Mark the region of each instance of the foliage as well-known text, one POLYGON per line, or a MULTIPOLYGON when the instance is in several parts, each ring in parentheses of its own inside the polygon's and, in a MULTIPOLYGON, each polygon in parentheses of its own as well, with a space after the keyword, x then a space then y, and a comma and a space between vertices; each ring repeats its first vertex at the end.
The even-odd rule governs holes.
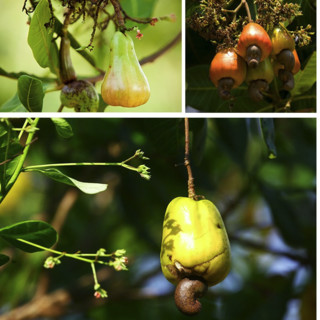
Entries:
MULTIPOLYGON (((25 253, 2 240, 0 229, 0 261, 3 266, 0 286, 7 289, 0 292, 1 312, 22 319, 35 310, 34 318, 66 318, 75 316, 80 319, 127 318, 178 319, 184 318, 175 307, 173 299, 173 287, 161 274, 159 257, 163 219, 166 207, 173 198, 187 195, 187 173, 182 163, 184 156, 184 128, 181 119, 79 119, 68 119, 74 136, 67 139, 55 135, 55 125, 48 119, 40 119, 35 135, 38 139, 31 144, 24 167, 46 163, 78 163, 85 161, 118 163, 141 147, 150 158, 152 180, 138 179, 136 175, 117 166, 67 166, 58 169, 78 180, 108 184, 108 189, 95 195, 88 195, 69 185, 61 184, 36 173, 22 172, 0 207, 1 228, 14 225, 19 221, 41 220, 51 224, 60 236, 55 249, 60 252, 95 252, 102 247, 109 252, 116 252, 116 248, 125 248, 129 261, 127 273, 117 273, 115 269, 97 266, 97 278, 101 286, 108 289, 108 298, 99 303, 92 294, 93 281, 87 263, 78 263, 73 259, 65 259, 52 270, 44 270, 42 266, 47 256, 45 252, 25 253), (54 313, 48 314, 48 305, 54 304, 54 313), (35 296, 39 289, 42 296, 35 296), (5 264, 7 255, 11 261, 5 264)), ((230 238, 232 262, 230 275, 220 284, 210 289, 203 301, 203 309, 198 317, 202 319, 275 319, 306 320, 315 319, 316 231, 316 179, 316 121, 312 119, 232 119, 190 119, 191 141, 191 160, 197 193, 204 196, 215 204, 221 213, 230 238)), ((21 128, 24 122, 18 118, 10 121, 14 128, 21 128)), ((142 160, 132 158, 132 166, 137 168, 142 160)))

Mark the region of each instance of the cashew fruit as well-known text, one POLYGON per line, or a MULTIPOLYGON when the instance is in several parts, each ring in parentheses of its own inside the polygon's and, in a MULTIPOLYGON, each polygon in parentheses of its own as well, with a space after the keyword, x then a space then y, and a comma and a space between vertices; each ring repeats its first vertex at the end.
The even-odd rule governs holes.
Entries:
POLYGON ((102 83, 101 94, 104 101, 108 104, 113 106, 132 107, 136 107, 146 103, 150 96, 150 90, 148 81, 140 65, 135 52, 133 42, 130 36, 119 31, 116 31, 111 41, 109 65, 102 83))
POLYGON ((201 279, 207 286, 212 286, 220 282, 226 277, 229 272, 230 266, 230 246, 226 230, 222 219, 218 210, 210 200, 201 200, 197 201, 191 198, 183 197, 177 197, 171 201, 167 208, 164 220, 161 250, 160 256, 162 271, 167 280, 176 285, 184 278, 197 279, 201 279))
POLYGON ((257 67, 259 63, 265 60, 271 53, 272 49, 272 45, 271 40, 268 34, 264 28, 258 24, 253 22, 251 22, 245 25, 240 35, 237 46, 237 51, 239 55, 245 59, 248 64, 248 66, 253 68, 257 67))
POLYGON ((273 29, 271 34, 272 50, 272 55, 275 56, 279 54, 283 50, 287 49, 291 51, 292 52, 295 48, 295 44, 294 40, 287 30, 284 27, 278 26, 273 29))
POLYGON ((61 104, 69 108, 74 108, 76 112, 97 112, 99 105, 99 96, 93 84, 88 81, 84 80, 76 80, 65 85, 62 89, 60 95, 61 104))
POLYGON ((219 51, 214 57, 211 63, 210 68, 209 74, 210 78, 214 85, 218 88, 219 94, 223 99, 228 99, 231 97, 230 90, 237 87, 245 80, 247 69, 245 61, 232 49, 224 49, 226 50, 219 51))
POLYGON ((248 91, 249 95, 252 100, 257 102, 263 100, 263 92, 268 91, 270 84, 274 78, 274 72, 273 67, 269 58, 267 58, 256 67, 258 68, 250 68, 247 73, 246 81, 249 86, 248 91))

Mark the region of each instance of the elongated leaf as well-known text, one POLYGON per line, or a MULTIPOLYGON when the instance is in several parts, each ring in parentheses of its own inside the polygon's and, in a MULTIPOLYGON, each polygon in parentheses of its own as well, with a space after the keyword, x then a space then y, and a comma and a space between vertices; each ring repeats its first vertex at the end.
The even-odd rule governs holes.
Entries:
POLYGON ((57 232, 55 230, 51 225, 47 223, 42 221, 31 220, 17 223, 4 228, 0 229, 0 237, 1 237, 14 246, 24 251, 28 252, 32 252, 41 251, 42 249, 35 247, 20 241, 17 239, 22 239, 36 244, 44 247, 49 248, 53 246, 56 242, 58 238, 57 232))
POLYGON ((277 157, 277 153, 275 144, 274 139, 274 120, 271 118, 262 118, 264 119, 260 119, 260 123, 263 135, 264 140, 266 145, 268 149, 268 155, 269 159, 273 159, 277 157))
POLYGON ((19 98, 17 92, 12 98, 3 104, 0 108, 0 112, 27 112, 26 108, 24 107, 19 98))
POLYGON ((200 165, 201 162, 203 158, 205 149, 207 134, 208 125, 208 121, 205 117, 204 119, 190 119, 190 130, 192 133, 192 149, 191 153, 193 162, 196 165, 200 165))
POLYGON ((55 168, 43 169, 30 169, 26 168, 26 171, 32 171, 39 172, 56 181, 69 185, 73 186, 77 188, 83 192, 89 194, 95 194, 106 190, 107 188, 107 184, 94 183, 82 182, 72 178, 62 173, 62 172, 55 168))
POLYGON ((8 261, 9 263, 10 258, 6 255, 2 254, 0 254, 0 266, 1 266, 7 263, 8 261))
POLYGON ((99 94, 99 106, 97 112, 105 112, 105 111, 108 106, 103 100, 101 94, 99 94))
POLYGON ((232 90, 231 93, 235 98, 233 101, 221 99, 216 88, 209 79, 209 65, 196 65, 198 66, 191 67, 186 70, 186 78, 187 82, 186 99, 187 106, 205 112, 269 112, 273 110, 273 106, 265 101, 261 101, 258 105, 250 99, 247 93, 247 86, 244 84, 237 88, 232 90))
POLYGON ((50 26, 51 12, 50 13, 49 2, 46 0, 40 0, 36 8, 31 20, 28 36, 28 43, 32 50, 35 59, 41 67, 45 68, 48 67, 55 73, 57 73, 58 67, 58 57, 57 50, 54 45, 52 41, 53 35, 53 30, 50 26))
POLYGON ((0 124, 0 172, 1 190, 3 191, 7 183, 14 172, 23 150, 23 148, 19 142, 16 132, 12 131, 10 124, 3 120, 0 124))
MULTIPOLYGON (((293 200, 288 194, 265 185, 261 185, 261 190, 263 195, 271 210, 271 213, 275 224, 279 230, 284 240, 290 245, 294 247, 301 247, 305 246, 306 233, 303 232, 303 225, 301 222, 302 218, 301 212, 297 212, 297 208, 301 208, 301 206, 295 206, 296 202, 299 200, 296 194, 293 200)), ((304 205, 308 216, 314 212, 310 208, 305 202, 304 205)))
POLYGON ((73 136, 73 133, 71 125, 64 119, 62 118, 51 118, 51 119, 54 124, 56 128, 57 133, 63 138, 69 138, 73 136))
MULTIPOLYGON (((127 12, 130 16, 138 18, 148 18, 152 16, 152 13, 154 9, 154 7, 157 1, 155 0, 143 0, 145 1, 137 0, 122 0, 121 3, 122 8, 127 12)), ((125 26, 130 27, 137 26, 137 22, 127 21, 125 26)), ((139 26, 140 29, 143 29, 147 25, 141 24, 139 26)))
POLYGON ((18 95, 21 102, 29 112, 41 112, 42 110, 44 94, 43 89, 42 82, 39 80, 35 78, 29 76, 23 75, 18 80, 18 95))
POLYGON ((307 64, 304 69, 297 74, 295 76, 295 86, 291 93, 293 97, 294 96, 302 94, 311 89, 311 88, 314 84, 316 81, 316 52, 314 52, 311 56, 307 64))
POLYGON ((248 131, 245 122, 238 118, 231 118, 227 119, 219 119, 219 121, 216 121, 215 124, 221 140, 224 146, 224 148, 230 155, 235 162, 241 166, 246 167, 246 163, 245 159, 248 146, 248 131), (233 130, 229 130, 232 126, 233 130), (238 132, 235 136, 234 132, 238 132))

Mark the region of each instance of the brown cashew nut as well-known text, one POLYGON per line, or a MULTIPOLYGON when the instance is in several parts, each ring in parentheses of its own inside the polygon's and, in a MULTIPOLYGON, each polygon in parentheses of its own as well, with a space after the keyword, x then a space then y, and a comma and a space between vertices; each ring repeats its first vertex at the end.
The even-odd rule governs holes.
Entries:
POLYGON ((256 80, 251 82, 248 89, 248 93, 251 99, 256 102, 262 101, 264 96, 263 97, 263 92, 267 91, 269 88, 269 87, 268 83, 264 80, 256 80))
POLYGON ((287 71, 287 70, 282 69, 280 70, 279 71, 279 78, 283 83, 283 89, 287 91, 291 91, 294 87, 294 78, 292 72, 287 71))
POLYGON ((224 78, 219 80, 218 83, 218 90, 219 94, 222 99, 227 100, 231 98, 231 94, 230 92, 234 85, 235 81, 231 78, 227 77, 229 78, 224 78))
POLYGON ((177 308, 183 313, 187 315, 195 315, 201 311, 201 304, 198 299, 202 297, 206 292, 208 288, 204 281, 200 279, 194 279, 184 278, 180 280, 176 288, 174 297, 177 308))
POLYGON ((295 57, 292 51, 291 51, 287 49, 283 49, 277 56, 277 61, 283 65, 284 65, 284 69, 288 71, 292 71, 295 65, 295 57))
POLYGON ((250 45, 247 49, 246 54, 246 62, 247 62, 249 67, 252 68, 256 68, 260 62, 261 60, 262 53, 260 48, 258 46, 254 45, 250 45))

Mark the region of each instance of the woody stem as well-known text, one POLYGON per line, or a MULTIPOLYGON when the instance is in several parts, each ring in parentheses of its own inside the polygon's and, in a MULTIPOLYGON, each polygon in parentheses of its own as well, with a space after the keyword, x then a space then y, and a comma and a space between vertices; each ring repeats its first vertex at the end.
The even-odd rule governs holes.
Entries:
POLYGON ((110 0, 112 5, 113 5, 117 19, 118 23, 118 27, 119 26, 121 30, 125 29, 125 25, 124 18, 122 12, 121 6, 118 0, 110 0))
POLYGON ((244 4, 247 14, 249 21, 250 22, 252 22, 252 19, 250 11, 249 6, 246 0, 242 0, 243 5, 244 4))
POLYGON ((193 198, 196 196, 195 191, 194 180, 190 163, 189 143, 189 119, 187 118, 185 118, 185 151, 184 164, 187 170, 188 176, 188 196, 189 198, 193 198))
POLYGON ((252 22, 252 19, 250 11, 248 4, 246 0, 241 0, 241 2, 234 10, 222 9, 223 12, 227 12, 235 14, 234 15, 234 20, 236 16, 236 15, 243 5, 245 6, 245 7, 249 22, 252 22))

